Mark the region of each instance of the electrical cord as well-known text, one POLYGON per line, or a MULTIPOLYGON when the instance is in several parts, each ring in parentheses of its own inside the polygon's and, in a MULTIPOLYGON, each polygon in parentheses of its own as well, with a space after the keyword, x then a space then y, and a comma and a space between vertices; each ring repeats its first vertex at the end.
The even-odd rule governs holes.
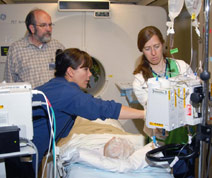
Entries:
POLYGON ((198 150, 197 150, 193 148, 190 145, 186 144, 187 145, 183 144, 168 144, 152 150, 148 152, 147 152, 146 156, 149 160, 158 162, 167 161, 172 161, 177 158, 180 159, 189 159, 196 156, 198 154, 198 150), (173 150, 175 151, 180 150, 179 154, 177 156, 173 155, 171 156, 155 157, 154 154, 165 151, 166 150, 171 150, 169 151, 173 150), (187 148, 189 153, 190 151, 191 153, 186 155, 182 155, 181 152, 184 148, 187 148))
POLYGON ((49 118, 51 127, 51 131, 52 131, 50 136, 49 145, 49 146, 45 162, 42 174, 42 178, 43 178, 45 169, 46 169, 47 162, 50 154, 51 146, 52 145, 53 158, 54 172, 54 178, 56 178, 56 158, 55 143, 56 128, 56 124, 54 112, 52 107, 51 106, 51 105, 48 100, 48 109, 50 106, 50 108, 52 112, 52 116, 50 116, 50 114, 49 113, 49 118), (52 118, 53 118, 53 123, 52 121, 51 117, 52 118), (54 130, 53 128, 54 125, 54 130), (53 124, 54 122, 55 124, 53 124), (53 145, 52 143, 53 141, 53 145))
POLYGON ((36 162, 35 167, 36 165, 35 170, 35 178, 38 178, 38 152, 37 148, 33 142, 32 141, 25 138, 20 137, 20 142, 26 142, 26 145, 30 146, 35 150, 36 156, 36 162))
MULTIPOLYGON (((197 140, 194 133, 192 140, 191 137, 188 142, 189 143, 183 144, 172 144, 166 145, 150 151, 146 154, 146 156, 149 160, 158 162, 167 161, 170 163, 170 167, 173 167, 178 161, 179 160, 184 160, 188 166, 191 158, 195 158, 198 156, 199 152, 199 143, 198 138, 197 140), (155 156, 153 155, 159 152, 161 152, 166 156, 161 157, 155 156), (170 156, 167 156, 168 155, 170 156)), ((185 172, 185 174, 181 176, 183 177, 182 178, 189 176, 187 175, 190 174, 190 170, 189 172, 185 172)))
MULTIPOLYGON (((53 138, 53 158, 54 172, 54 178, 56 178, 56 151, 55 144, 56 146, 55 139, 56 138, 53 138)), ((52 107, 50 107, 52 113, 53 123, 56 123, 54 111, 52 107)), ((57 135, 56 134, 55 131, 56 133, 56 124, 53 124, 54 130, 54 135, 53 136, 57 135)))
POLYGON ((48 159, 50 154, 51 146, 52 144, 53 156, 54 172, 54 178, 56 178, 56 158, 55 143, 56 127, 56 122, 53 108, 52 108, 51 104, 44 93, 42 91, 36 90, 32 90, 32 94, 40 94, 44 97, 45 101, 45 102, 38 101, 34 101, 33 103, 33 107, 34 106, 46 105, 47 111, 48 114, 51 131, 50 132, 49 147, 47 152, 45 161, 42 172, 42 178, 44 177, 44 175, 47 164, 48 159), (52 116, 51 117, 50 110, 51 109, 52 116), (53 128, 54 126, 54 130, 53 128), (53 145, 52 143, 53 141, 53 145))

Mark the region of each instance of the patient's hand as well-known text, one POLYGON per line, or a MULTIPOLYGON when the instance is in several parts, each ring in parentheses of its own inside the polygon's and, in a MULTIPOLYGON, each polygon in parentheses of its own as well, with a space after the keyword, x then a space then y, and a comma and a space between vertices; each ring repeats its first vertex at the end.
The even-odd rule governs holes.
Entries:
POLYGON ((104 147, 104 156, 118 159, 126 159, 134 152, 134 148, 132 144, 133 143, 131 143, 127 140, 123 138, 118 138, 114 137, 106 143, 104 147))

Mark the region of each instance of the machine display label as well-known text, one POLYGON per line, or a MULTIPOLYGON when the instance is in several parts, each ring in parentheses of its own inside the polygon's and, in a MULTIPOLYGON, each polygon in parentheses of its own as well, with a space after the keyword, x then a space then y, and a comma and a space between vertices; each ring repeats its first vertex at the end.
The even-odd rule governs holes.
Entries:
POLYGON ((10 46, 1 46, 1 56, 7 56, 8 51, 9 47, 10 46))
POLYGON ((167 93, 167 91, 165 90, 157 89, 153 89, 152 91, 153 93, 162 94, 166 95, 167 93))
POLYGON ((150 125, 159 127, 163 127, 163 124, 157 123, 149 122, 150 125))

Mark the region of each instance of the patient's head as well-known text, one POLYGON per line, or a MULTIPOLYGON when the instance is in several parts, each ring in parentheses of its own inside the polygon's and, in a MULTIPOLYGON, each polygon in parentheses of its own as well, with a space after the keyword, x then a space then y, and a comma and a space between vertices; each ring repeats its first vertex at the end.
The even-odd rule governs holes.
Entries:
POLYGON ((106 143, 104 147, 104 156, 118 159, 126 159, 135 151, 133 145, 128 140, 123 138, 118 138, 114 137, 106 143))

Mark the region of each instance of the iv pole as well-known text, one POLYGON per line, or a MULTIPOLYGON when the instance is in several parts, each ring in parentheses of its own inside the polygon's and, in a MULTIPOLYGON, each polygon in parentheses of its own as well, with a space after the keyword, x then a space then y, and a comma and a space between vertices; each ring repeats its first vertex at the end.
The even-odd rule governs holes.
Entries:
MULTIPOLYGON (((202 140, 202 136, 205 136, 204 129, 206 129, 206 132, 211 133, 211 129, 207 129, 208 112, 209 92, 209 86, 210 72, 208 71, 209 61, 208 63, 209 53, 209 24, 210 0, 204 0, 204 6, 203 13, 205 25, 204 36, 204 68, 200 75, 200 77, 203 82, 202 92, 204 95, 202 102, 202 123, 197 126, 197 141, 199 141, 198 147, 199 149, 199 155, 198 174, 198 178, 202 178, 204 177, 205 169, 204 159, 206 155, 205 153, 206 143, 202 140)), ((147 154, 147 158, 154 161, 161 161, 161 156, 160 158, 156 157, 152 157, 152 154, 154 154, 163 150, 167 148, 167 146, 163 146, 148 152, 147 154)))
MULTIPOLYGON (((207 122, 208 116, 208 102, 209 90, 209 86, 210 72, 208 72, 208 66, 209 48, 209 16, 210 4, 210 0, 204 0, 204 9, 203 11, 205 20, 205 24, 204 49, 204 67, 203 71, 200 75, 200 78, 204 81, 203 86, 203 92, 205 97, 204 97, 202 105, 202 112, 203 116, 202 125, 205 126, 207 122)), ((202 142, 204 141, 200 141, 200 154, 199 159, 198 176, 199 178, 203 178, 204 176, 204 167, 205 165, 203 163, 204 159, 203 158, 205 155, 205 143, 202 142)), ((201 130, 202 129, 198 128, 199 133, 201 134, 201 130)))

